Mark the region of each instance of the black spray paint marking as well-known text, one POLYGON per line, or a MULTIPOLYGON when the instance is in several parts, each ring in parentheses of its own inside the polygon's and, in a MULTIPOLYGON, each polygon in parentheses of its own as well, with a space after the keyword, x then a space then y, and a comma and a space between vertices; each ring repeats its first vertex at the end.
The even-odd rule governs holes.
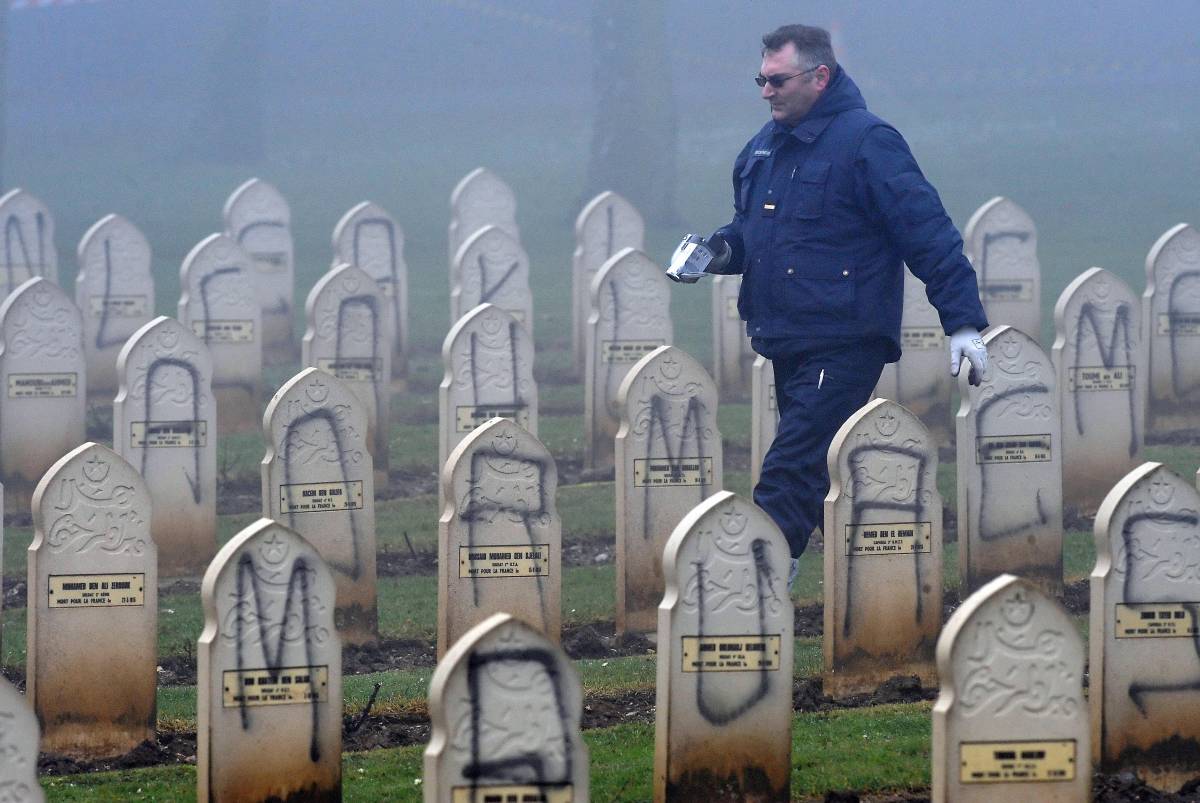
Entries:
MULTIPOLYGON (((153 359, 146 371, 144 406, 144 417, 148 438, 150 423, 152 419, 152 394, 156 372, 163 368, 173 367, 184 370, 190 379, 191 385, 193 440, 192 449, 194 461, 194 476, 189 476, 185 468, 183 472, 192 491, 193 501, 198 505, 201 501, 201 491, 200 478, 202 449, 199 439, 200 376, 196 368, 189 362, 175 358, 166 357, 153 359)), ((153 448, 143 448, 141 458, 141 475, 147 477, 148 460, 153 448)))
MULTIPOLYGON (((1132 514, 1126 520, 1122 528, 1122 540, 1124 548, 1124 579, 1122 595, 1126 603, 1142 603, 1132 591, 1131 584, 1134 566, 1133 561, 1133 535, 1135 527, 1143 521, 1149 521, 1158 524, 1183 524, 1195 528, 1200 524, 1200 520, 1195 513, 1162 511, 1158 513, 1146 512, 1132 514)), ((1200 691, 1200 679, 1180 682, 1160 684, 1132 682, 1126 692, 1143 716, 1148 716, 1145 698, 1147 694, 1158 692, 1200 691)), ((1189 614, 1191 627, 1196 628, 1200 621, 1200 603, 1190 601, 1181 603, 1189 614)), ((1200 632, 1191 638, 1194 652, 1200 660, 1200 632)))
MULTIPOLYGON (((1110 369, 1116 364, 1116 353, 1119 329, 1123 331, 1123 344, 1124 364, 1131 373, 1126 394, 1130 428, 1129 455, 1136 455, 1138 442, 1134 390, 1134 369, 1130 327, 1130 306, 1123 303, 1117 306, 1107 347, 1102 339, 1100 324, 1097 318, 1097 311, 1093 303, 1089 301, 1083 304, 1076 324, 1075 341, 1075 365, 1077 369, 1082 361, 1082 344, 1085 322, 1089 324, 1095 337, 1103 368, 1110 369)), ((1084 433, 1081 392, 1076 388, 1073 398, 1077 433, 1082 437, 1084 433)))
MULTIPOLYGON (((287 492, 290 496, 293 482, 291 474, 292 462, 291 454, 293 439, 298 437, 299 428, 311 422, 324 422, 331 432, 337 454, 341 478, 334 481, 342 484, 345 498, 351 498, 350 468, 346 457, 341 430, 338 425, 335 414, 327 408, 320 408, 299 416, 287 424, 284 433, 284 453, 283 457, 284 485, 288 487, 287 492)), ((349 517, 353 558, 352 564, 348 566, 344 563, 330 559, 325 560, 331 567, 355 580, 359 579, 362 568, 360 553, 360 541, 356 508, 344 511, 349 517)), ((288 526, 296 530, 294 505, 289 504, 288 526)), ((322 511, 326 512, 344 512, 342 511, 322 511)))
MULTIPOLYGON (((257 229, 284 229, 286 235, 287 224, 280 221, 255 221, 242 228, 237 235, 237 242, 242 245, 248 233, 257 229)), ((290 300, 280 295, 274 307, 263 308, 267 314, 283 315, 290 311, 290 300)))
POLYGON ((614 207, 610 203, 606 208, 606 220, 607 224, 606 245, 605 257, 607 258, 612 256, 614 252, 615 230, 614 217, 614 207))
POLYGON ((562 681, 554 654, 547 650, 538 648, 518 648, 469 653, 467 665, 467 680, 470 703, 471 741, 470 760, 462 769, 463 776, 471 781, 471 803, 477 803, 479 788, 485 779, 494 782, 533 785, 539 788, 570 785, 573 779, 573 754, 574 740, 567 714, 562 681), (547 778, 546 758, 535 752, 525 751, 506 758, 485 759, 482 754, 481 730, 485 725, 482 710, 481 676, 490 664, 519 662, 539 665, 550 681, 563 742, 563 775, 557 779, 547 778))
MULTIPOLYGON (((314 602, 309 589, 309 569, 304 558, 298 558, 294 561, 288 581, 282 616, 279 620, 279 633, 272 656, 268 640, 269 629, 263 626, 268 621, 262 600, 262 595, 254 562, 250 555, 244 553, 238 561, 236 587, 236 667, 240 680, 242 670, 260 667, 248 667, 243 654, 243 622, 246 618, 247 592, 244 577, 249 576, 254 598, 255 622, 258 628, 264 666, 272 683, 278 683, 280 671, 283 667, 286 630, 292 618, 292 609, 297 584, 300 593, 298 614, 301 618, 307 667, 313 667, 312 643, 308 635, 316 617, 311 610, 314 602)), ((311 701, 312 727, 309 752, 310 758, 314 763, 320 761, 319 722, 320 712, 319 691, 316 686, 315 673, 309 672, 309 693, 311 701)), ((242 730, 250 729, 250 715, 244 695, 240 695, 239 706, 242 730)))
MULTIPOLYGON (((220 276, 243 273, 240 268, 233 265, 217 269, 202 277, 199 282, 203 327, 202 339, 207 347, 210 342, 210 329, 211 317, 209 308, 208 289, 209 283, 220 276)), ((239 381, 231 382, 214 379, 212 385, 213 389, 235 388, 243 390, 250 394, 254 393, 253 383, 239 381)), ((256 338, 259 333, 255 333, 256 338)))
MULTIPOLYGON (((991 541, 1015 535, 1039 525, 1044 525, 1050 520, 1043 507, 1040 486, 1035 493, 1036 518, 992 532, 986 526, 989 497, 988 490, 988 467, 996 464, 983 463, 978 466, 980 478, 979 525, 979 537, 981 541, 991 541)), ((986 412, 994 405, 1010 397, 1025 394, 1040 394, 1049 396, 1049 389, 1044 383, 1033 383, 1009 388, 980 403, 976 417, 977 437, 983 429, 982 423, 986 412)), ((1052 450, 1059 445, 1051 444, 1052 450)))
MULTIPOLYGON (((679 471, 683 460, 696 460, 699 464, 698 503, 705 499, 707 487, 703 463, 705 457, 702 438, 701 403, 697 396, 689 396, 681 427, 679 441, 674 450, 668 436, 666 401, 662 396, 655 394, 650 397, 650 418, 647 433, 644 457, 649 461, 653 453, 655 427, 657 423, 667 462, 673 475, 679 471), (696 449, 695 457, 685 457, 690 423, 693 431, 696 449)), ((643 505, 643 539, 652 540, 656 534, 653 530, 651 519, 651 492, 654 487, 646 487, 642 493, 643 505)))
POLYGON ((337 367, 345 357, 343 347, 344 322, 347 309, 354 306, 361 306, 367 310, 370 322, 371 336, 371 351, 370 356, 372 393, 375 403, 375 449, 381 460, 386 453, 388 442, 388 433, 384 402, 384 384, 390 378, 382 376, 382 371, 377 368, 382 363, 381 356, 380 327, 378 304, 376 297, 370 294, 361 294, 340 299, 337 315, 334 364, 337 367))
POLYGON ((95 346, 98 351, 110 346, 123 344, 127 338, 121 337, 106 339, 105 335, 110 315, 109 303, 112 296, 112 277, 111 240, 107 237, 104 241, 104 291, 101 308, 99 323, 95 340, 95 346))
POLYGON ((9 292, 19 284, 16 279, 13 249, 14 241, 20 252, 21 263, 29 273, 29 278, 40 275, 45 264, 44 215, 39 211, 35 216, 38 239, 38 256, 36 264, 31 258, 25 238, 21 219, 15 214, 10 214, 5 221, 4 242, 9 292))
POLYGON ((1167 312, 1170 335, 1171 367, 1172 375, 1172 388, 1176 399, 1181 400, 1191 394, 1200 387, 1200 382, 1194 383, 1189 387, 1185 387, 1182 375, 1184 367, 1181 363, 1181 359, 1178 350, 1176 325, 1177 319, 1193 322, 1200 311, 1180 311, 1175 309, 1176 295, 1180 282, 1186 279, 1200 279, 1200 271, 1186 271, 1178 274, 1172 281, 1168 294, 1167 312))
POLYGON ((481 254, 478 259, 481 291, 479 303, 488 303, 504 286, 507 281, 520 266, 519 261, 515 261, 507 268, 496 282, 489 287, 488 280, 488 271, 486 266, 485 257, 481 254))
MULTIPOLYGON (((926 512, 922 500, 927 459, 921 451, 888 444, 859 446, 852 448, 847 457, 847 462, 851 469, 851 481, 853 489, 850 522, 851 532, 855 531, 863 513, 874 510, 895 511, 913 514, 918 526, 924 520, 926 512), (860 463, 866 453, 879 453, 909 458, 916 461, 916 483, 913 489, 913 502, 869 501, 860 501, 860 488, 854 466, 860 463)), ((915 619, 919 624, 922 620, 924 600, 922 571, 920 554, 914 550, 912 554, 916 600, 915 619)), ((847 600, 853 599, 855 570, 860 561, 851 555, 847 562, 847 600)), ((843 625, 843 635, 850 635, 852 628, 852 611, 854 606, 846 604, 843 625)))
POLYGON ((364 228, 371 226, 381 226, 386 234, 388 245, 388 276, 392 289, 391 299, 392 303, 395 345, 394 350, 398 353, 402 353, 405 347, 401 331, 400 296, 400 283, 398 273, 398 258, 395 227, 390 219, 382 217, 361 218, 355 222, 352 237, 352 253, 355 265, 361 268, 360 239, 364 228))
MULTIPOLYGON (((522 410, 526 405, 520 397, 518 367, 517 343, 519 322, 511 321, 509 325, 509 364, 511 373, 512 387, 511 407, 515 410, 522 410)), ((484 402, 480 400, 479 394, 478 336, 476 332, 471 332, 469 342, 470 373, 472 386, 472 396, 473 404, 477 407, 487 404, 511 404, 507 400, 498 402, 484 402)))
MULTIPOLYGON (((744 715, 770 692, 769 670, 761 662, 758 671, 758 684, 748 697, 739 703, 720 708, 711 704, 706 698, 704 689, 706 673, 701 660, 696 681, 696 703, 698 712, 710 723, 717 726, 724 726, 744 715)), ((762 539, 754 539, 751 543, 756 578, 758 635, 766 635, 768 631, 766 608, 766 589, 770 588, 771 595, 775 596, 767 553, 767 542, 762 539)), ((705 573, 702 561, 696 561, 698 625, 698 637, 705 636, 705 573)))
POLYGON ((979 266, 980 284, 986 295, 988 254, 992 243, 1004 239, 1016 239, 1021 242, 1026 242, 1031 235, 1026 231, 995 231, 997 232, 986 233, 983 238, 983 247, 979 266))

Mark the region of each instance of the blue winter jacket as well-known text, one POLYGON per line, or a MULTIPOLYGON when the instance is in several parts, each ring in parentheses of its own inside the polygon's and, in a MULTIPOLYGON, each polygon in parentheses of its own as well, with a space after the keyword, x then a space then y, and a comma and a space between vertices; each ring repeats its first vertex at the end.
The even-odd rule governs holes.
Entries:
POLYGON ((925 285, 928 298, 937 309, 946 335, 966 325, 982 330, 987 326, 973 269, 963 253, 963 241, 899 132, 869 111, 856 84, 841 67, 807 115, 793 128, 769 121, 741 151, 733 169, 735 219, 718 231, 733 248, 727 272, 744 274, 737 306, 751 337, 802 341, 806 346, 832 340, 842 345, 849 339, 887 338, 891 347, 888 361, 899 359, 904 262, 925 285))

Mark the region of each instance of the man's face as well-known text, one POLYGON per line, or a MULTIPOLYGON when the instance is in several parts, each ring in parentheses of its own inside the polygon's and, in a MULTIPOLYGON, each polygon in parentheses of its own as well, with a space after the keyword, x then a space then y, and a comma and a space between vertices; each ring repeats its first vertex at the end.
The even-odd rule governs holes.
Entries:
MULTIPOLYGON (((827 66, 822 65, 817 69, 787 80, 782 87, 776 88, 768 82, 761 90, 762 97, 769 102, 773 119, 780 123, 791 125, 797 123, 809 111, 828 84, 829 71, 827 66)), ((790 76, 803 71, 794 42, 788 42, 778 50, 765 52, 759 73, 764 76, 790 76)))

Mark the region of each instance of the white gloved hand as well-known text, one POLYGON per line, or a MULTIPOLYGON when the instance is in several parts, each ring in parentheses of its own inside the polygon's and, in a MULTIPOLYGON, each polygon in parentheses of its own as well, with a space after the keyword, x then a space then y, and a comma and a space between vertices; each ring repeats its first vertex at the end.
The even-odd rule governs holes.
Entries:
POLYGON ((988 367, 988 360, 987 351, 979 332, 973 327, 967 326, 959 329, 951 335, 950 348, 950 371, 953 376, 959 376, 961 364, 964 358, 970 362, 970 370, 968 378, 969 384, 978 386, 986 376, 988 367))

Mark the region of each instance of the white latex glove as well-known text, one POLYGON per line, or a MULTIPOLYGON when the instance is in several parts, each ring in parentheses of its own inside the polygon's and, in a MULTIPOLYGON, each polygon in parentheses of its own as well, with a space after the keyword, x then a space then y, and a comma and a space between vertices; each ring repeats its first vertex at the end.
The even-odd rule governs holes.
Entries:
POLYGON ((967 326, 959 329, 951 335, 950 346, 950 373, 957 378, 964 358, 970 362, 969 384, 978 386, 986 376, 988 367, 987 351, 979 332, 975 328, 967 326))

